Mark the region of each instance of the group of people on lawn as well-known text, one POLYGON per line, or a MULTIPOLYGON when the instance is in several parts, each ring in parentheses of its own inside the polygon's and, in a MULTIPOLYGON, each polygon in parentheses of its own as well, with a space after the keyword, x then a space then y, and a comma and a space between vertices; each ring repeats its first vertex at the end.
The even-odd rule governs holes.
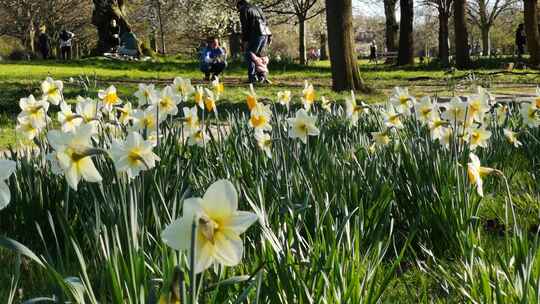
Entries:
MULTIPOLYGON (((268 76, 269 71, 268 68, 269 58, 266 52, 267 46, 271 43, 272 35, 265 17, 261 9, 245 0, 239 0, 236 6, 239 12, 242 31, 242 36, 243 48, 245 52, 245 58, 248 65, 248 83, 270 83, 268 76)), ((214 80, 227 68, 226 51, 221 47, 217 38, 213 37, 207 41, 207 45, 202 49, 200 59, 200 66, 201 70, 205 75, 205 80, 214 80)))

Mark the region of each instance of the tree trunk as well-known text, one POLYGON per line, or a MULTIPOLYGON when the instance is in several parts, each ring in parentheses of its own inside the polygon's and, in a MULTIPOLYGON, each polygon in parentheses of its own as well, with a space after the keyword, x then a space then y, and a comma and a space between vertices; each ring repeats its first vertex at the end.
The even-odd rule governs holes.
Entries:
POLYGON ((448 12, 443 10, 439 10, 439 35, 438 39, 439 61, 444 65, 448 65, 449 61, 449 40, 449 17, 448 12))
POLYGON ((236 59, 240 57, 241 49, 241 39, 240 34, 236 33, 232 33, 229 37, 229 42, 230 54, 231 58, 236 59))
POLYGON ((165 40, 164 36, 164 32, 162 19, 161 8, 161 2, 160 0, 156 0, 157 12, 158 21, 160 30, 160 34, 161 50, 161 54, 164 55, 166 54, 165 40))
POLYGON ((538 26, 537 5, 537 0, 524 0, 524 15, 525 27, 527 39, 527 45, 528 51, 530 55, 530 64, 536 66, 540 65, 540 35, 538 26))
POLYGON ((306 22, 304 17, 302 16, 298 16, 299 30, 299 56, 300 64, 304 65, 307 63, 306 44, 306 22))
POLYGON ((455 37, 456 59, 456 66, 459 68, 468 68, 470 64, 469 50, 468 39, 468 34, 466 20, 466 0, 453 0, 454 16, 455 37))
POLYGON ((109 28, 112 20, 115 19, 120 29, 120 37, 123 33, 131 31, 131 26, 127 20, 125 12, 127 1, 123 0, 117 0, 113 1, 107 0, 93 0, 94 8, 92 18, 92 24, 96 26, 98 34, 97 53, 102 54, 109 51, 111 48, 111 40, 109 36, 109 28))
POLYGON ((327 43, 327 34, 325 33, 321 33, 320 38, 320 48, 321 52, 320 53, 320 60, 328 60, 327 43))
POLYGON ((353 34, 352 9, 352 0, 326 0, 326 13, 332 74, 333 84, 333 91, 355 90, 370 91, 361 78, 355 54, 353 34))
POLYGON ((387 51, 392 52, 397 50, 396 42, 397 40, 397 32, 399 28, 396 19, 396 6, 397 0, 384 0, 385 17, 386 23, 385 27, 386 45, 387 51))
POLYGON ((398 64, 399 66, 411 64, 414 64, 414 41, 413 32, 414 10, 414 5, 413 0, 400 0, 400 10, 401 14, 400 27, 399 48, 398 53, 398 64))
POLYGON ((486 25, 481 28, 482 49, 483 56, 490 56, 491 52, 490 37, 490 26, 486 25))

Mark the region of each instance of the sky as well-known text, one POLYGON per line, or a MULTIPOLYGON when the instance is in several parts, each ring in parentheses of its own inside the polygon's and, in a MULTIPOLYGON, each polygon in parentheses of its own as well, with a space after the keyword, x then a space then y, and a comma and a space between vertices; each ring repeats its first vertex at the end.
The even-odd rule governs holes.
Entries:
POLYGON ((381 0, 381 5, 372 4, 368 4, 370 5, 363 3, 366 1, 358 0, 353 0, 353 4, 355 11, 355 13, 360 13, 364 15, 372 16, 383 15, 383 11, 382 2, 381 0))

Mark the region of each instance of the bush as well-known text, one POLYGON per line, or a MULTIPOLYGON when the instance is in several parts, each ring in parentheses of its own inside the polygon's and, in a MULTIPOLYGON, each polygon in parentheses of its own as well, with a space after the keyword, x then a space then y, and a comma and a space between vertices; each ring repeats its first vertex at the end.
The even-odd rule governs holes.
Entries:
POLYGON ((30 60, 37 58, 36 54, 29 51, 20 49, 15 49, 17 50, 13 50, 8 56, 9 60, 15 61, 30 60))

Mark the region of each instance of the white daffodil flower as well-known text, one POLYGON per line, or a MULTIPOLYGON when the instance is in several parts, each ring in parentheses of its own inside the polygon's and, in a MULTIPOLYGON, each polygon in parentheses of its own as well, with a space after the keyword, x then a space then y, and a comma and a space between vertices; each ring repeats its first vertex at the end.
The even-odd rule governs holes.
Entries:
POLYGON ((197 106, 195 106, 191 108, 185 107, 183 108, 184 118, 184 130, 185 128, 187 134, 190 135, 194 134, 195 132, 199 131, 200 127, 197 106))
POLYGON ((166 86, 161 92, 158 103, 159 108, 159 112, 165 116, 170 115, 175 116, 178 112, 177 104, 181 101, 177 94, 175 94, 171 86, 166 86))
POLYGON ((97 124, 101 118, 101 114, 98 110, 98 103, 90 98, 84 98, 78 95, 77 102, 75 110, 78 115, 83 118, 85 124, 90 124, 94 123, 97 124))
POLYGON ((291 91, 281 91, 277 93, 277 99, 278 103, 284 106, 286 106, 287 110, 289 110, 291 99, 292 101, 292 95, 291 91))
POLYGON ((93 130, 92 126, 86 125, 82 125, 72 133, 63 133, 55 130, 48 133, 47 135, 49 142, 55 151, 55 156, 64 173, 67 182, 71 188, 77 191, 78 185, 81 180, 85 180, 89 182, 101 182, 102 178, 95 167, 91 157, 94 153, 92 151, 91 138, 93 134, 93 130))
POLYGON ((506 123, 507 117, 511 116, 510 115, 510 110, 508 106, 503 104, 500 104, 496 107, 495 112, 497 124, 498 126, 502 126, 506 123))
POLYGON ((204 104, 204 91, 203 87, 199 86, 197 86, 196 89, 194 96, 194 98, 196 105, 200 107, 202 111, 205 107, 204 104))
POLYGON ((255 108, 258 103, 257 98, 258 100, 253 84, 250 84, 250 91, 245 93, 246 95, 246 103, 248 107, 249 110, 251 111, 255 108))
POLYGON ((60 112, 58 112, 58 121, 61 125, 62 132, 70 133, 74 132, 83 122, 83 118, 75 113, 72 112, 72 107, 64 102, 61 102, 60 107, 60 112))
POLYGON ((449 122, 439 119, 441 118, 437 115, 428 123, 430 134, 432 140, 441 139, 443 135, 444 127, 449 125, 449 122))
POLYGON ((320 132, 315 123, 316 123, 317 117, 315 116, 309 116, 305 109, 299 109, 296 113, 295 118, 288 118, 289 130, 289 137, 294 139, 295 138, 299 138, 305 145, 307 142, 308 136, 319 136, 320 132))
POLYGON ((534 128, 540 126, 540 110, 535 104, 527 103, 522 103, 520 106, 520 112, 522 116, 524 124, 531 128, 534 128))
POLYGON ((379 146, 382 147, 388 145, 391 141, 391 139, 389 135, 389 130, 383 130, 385 131, 376 132, 372 132, 371 135, 373 139, 374 143, 375 146, 379 146))
POLYGON ((469 157, 471 161, 468 163, 467 172, 470 183, 476 187, 478 195, 482 197, 484 196, 483 189, 483 182, 482 178, 487 175, 492 173, 496 170, 486 167, 482 167, 479 158, 474 153, 470 153, 469 157))
POLYGON ((163 241, 173 249, 190 251, 193 231, 193 223, 196 222, 195 238, 195 273, 199 273, 205 270, 215 263, 225 266, 235 266, 241 262, 243 254, 243 242, 240 237, 258 218, 254 213, 243 211, 238 211, 238 195, 232 183, 226 180, 219 180, 210 186, 202 198, 189 198, 184 201, 182 218, 176 220, 166 227, 161 236, 163 241))
POLYGON ((301 100, 305 110, 308 111, 310 110, 312 105, 314 104, 316 97, 316 93, 314 88, 312 84, 310 84, 306 79, 302 95, 303 93, 303 96, 301 100))
POLYGON ((158 94, 153 83, 148 85, 144 84, 140 84, 138 85, 138 89, 134 94, 134 96, 137 97, 139 106, 148 105, 155 105, 158 100, 158 94))
POLYGON ((441 127, 440 132, 439 130, 440 134, 439 141, 442 146, 447 149, 450 149, 450 145, 452 141, 453 137, 453 129, 448 127, 441 127))
POLYGON ((249 122, 249 126, 253 128, 256 132, 271 131, 272 127, 270 123, 272 112, 269 105, 265 105, 261 103, 257 103, 255 107, 252 109, 250 118, 249 122))
POLYGON ((468 97, 467 108, 467 118, 471 120, 476 122, 483 123, 484 121, 485 114, 490 111, 491 108, 489 104, 488 97, 485 93, 481 95, 475 95, 468 97))
POLYGON ((381 115, 382 115, 385 126, 388 128, 402 129, 405 127, 404 126, 401 120, 401 116, 404 114, 395 111, 394 106, 390 105, 387 109, 386 111, 381 111, 381 115))
POLYGON ((272 140, 270 135, 266 133, 262 132, 256 132, 255 134, 255 138, 257 142, 258 147, 266 154, 268 158, 272 158, 272 154, 271 150, 272 146, 272 140))
POLYGON ((219 100, 220 96, 224 93, 224 85, 221 81, 220 83, 220 79, 216 77, 216 79, 211 83, 213 90, 215 93, 215 99, 218 100, 219 100))
POLYGON ((40 135, 45 126, 46 125, 42 123, 36 124, 31 121, 31 120, 24 117, 17 118, 16 132, 21 135, 26 139, 31 141, 32 140, 40 135))
POLYGON ((1 210, 8 206, 10 202, 11 198, 11 193, 9 188, 6 182, 9 177, 15 172, 16 166, 16 162, 9 160, 0 160, 0 210, 1 210))
POLYGON ((453 97, 449 103, 445 106, 445 110, 442 115, 442 118, 452 124, 464 122, 467 114, 467 104, 463 102, 459 97, 453 97))
POLYGON ((511 144, 516 148, 518 148, 523 145, 522 144, 517 138, 517 133, 514 132, 508 129, 504 129, 503 132, 504 135, 510 144, 511 144))
POLYGON ((350 120, 351 124, 351 125, 356 126, 358 121, 361 114, 368 113, 369 109, 362 101, 360 105, 357 104, 355 95, 354 91, 351 91, 351 98, 346 98, 346 103, 345 101, 346 109, 346 115, 349 120, 350 120))
POLYGON ((150 132, 154 131, 158 128, 160 123, 164 120, 164 116, 158 115, 157 107, 155 105, 147 108, 145 110, 137 109, 133 111, 133 131, 143 131, 150 132))
POLYGON ((112 112, 113 108, 117 105, 121 103, 121 101, 117 94, 117 91, 115 87, 111 85, 110 87, 105 90, 99 90, 98 95, 98 97, 102 100, 103 104, 103 109, 107 112, 112 112))
POLYGON ((332 101, 323 96, 322 98, 321 96, 321 106, 326 112, 331 113, 332 111, 332 101))
POLYGON ((485 148, 487 147, 488 141, 492 134, 491 132, 482 127, 483 128, 471 128, 466 131, 468 139, 469 139, 470 148, 473 152, 478 146, 485 148))
POLYGON ((173 82, 173 86, 175 93, 177 93, 182 98, 184 102, 186 102, 192 93, 193 94, 195 91, 195 89, 191 83, 191 79, 185 79, 181 77, 176 77, 173 82))
POLYGON ((210 139, 208 135, 205 130, 201 128, 195 132, 190 135, 188 139, 188 144, 189 146, 193 146, 195 145, 200 147, 204 147, 209 140, 210 139))
POLYGON ((112 159, 115 165, 117 172, 125 172, 129 178, 133 179, 138 176, 141 171, 149 170, 155 167, 156 161, 161 160, 157 155, 152 152, 153 144, 149 141, 145 141, 139 133, 135 132, 130 132, 125 141, 119 141, 117 140, 113 141, 110 153, 112 159))
POLYGON ((215 114, 216 115, 218 114, 217 109, 216 103, 217 99, 216 95, 211 90, 205 89, 205 93, 204 102, 205 107, 208 112, 212 112, 212 110, 215 114))
POLYGON ((431 121, 437 116, 438 116, 438 112, 430 97, 426 96, 421 98, 419 103, 415 106, 415 111, 416 119, 421 122, 425 124, 427 124, 431 121))
POLYGON ((49 103, 44 100, 36 100, 34 96, 32 94, 26 98, 20 98, 19 105, 22 111, 18 116, 18 118, 23 119, 29 120, 32 124, 38 126, 46 124, 48 118, 47 113, 49 107, 49 103))
POLYGON ((411 108, 415 105, 416 101, 415 98, 410 95, 408 89, 406 88, 395 87, 392 94, 389 99, 390 103, 394 106, 397 112, 402 114, 407 115, 411 114, 411 108))
POLYGON ((56 81, 50 77, 47 77, 45 81, 41 83, 41 89, 43 94, 43 98, 47 101, 55 105, 58 105, 63 99, 62 95, 63 85, 62 81, 56 81))
POLYGON ((133 114, 134 112, 132 104, 128 102, 124 104, 122 108, 117 108, 118 112, 120 112, 120 117, 119 115, 118 121, 123 125, 128 125, 133 119, 133 114))

